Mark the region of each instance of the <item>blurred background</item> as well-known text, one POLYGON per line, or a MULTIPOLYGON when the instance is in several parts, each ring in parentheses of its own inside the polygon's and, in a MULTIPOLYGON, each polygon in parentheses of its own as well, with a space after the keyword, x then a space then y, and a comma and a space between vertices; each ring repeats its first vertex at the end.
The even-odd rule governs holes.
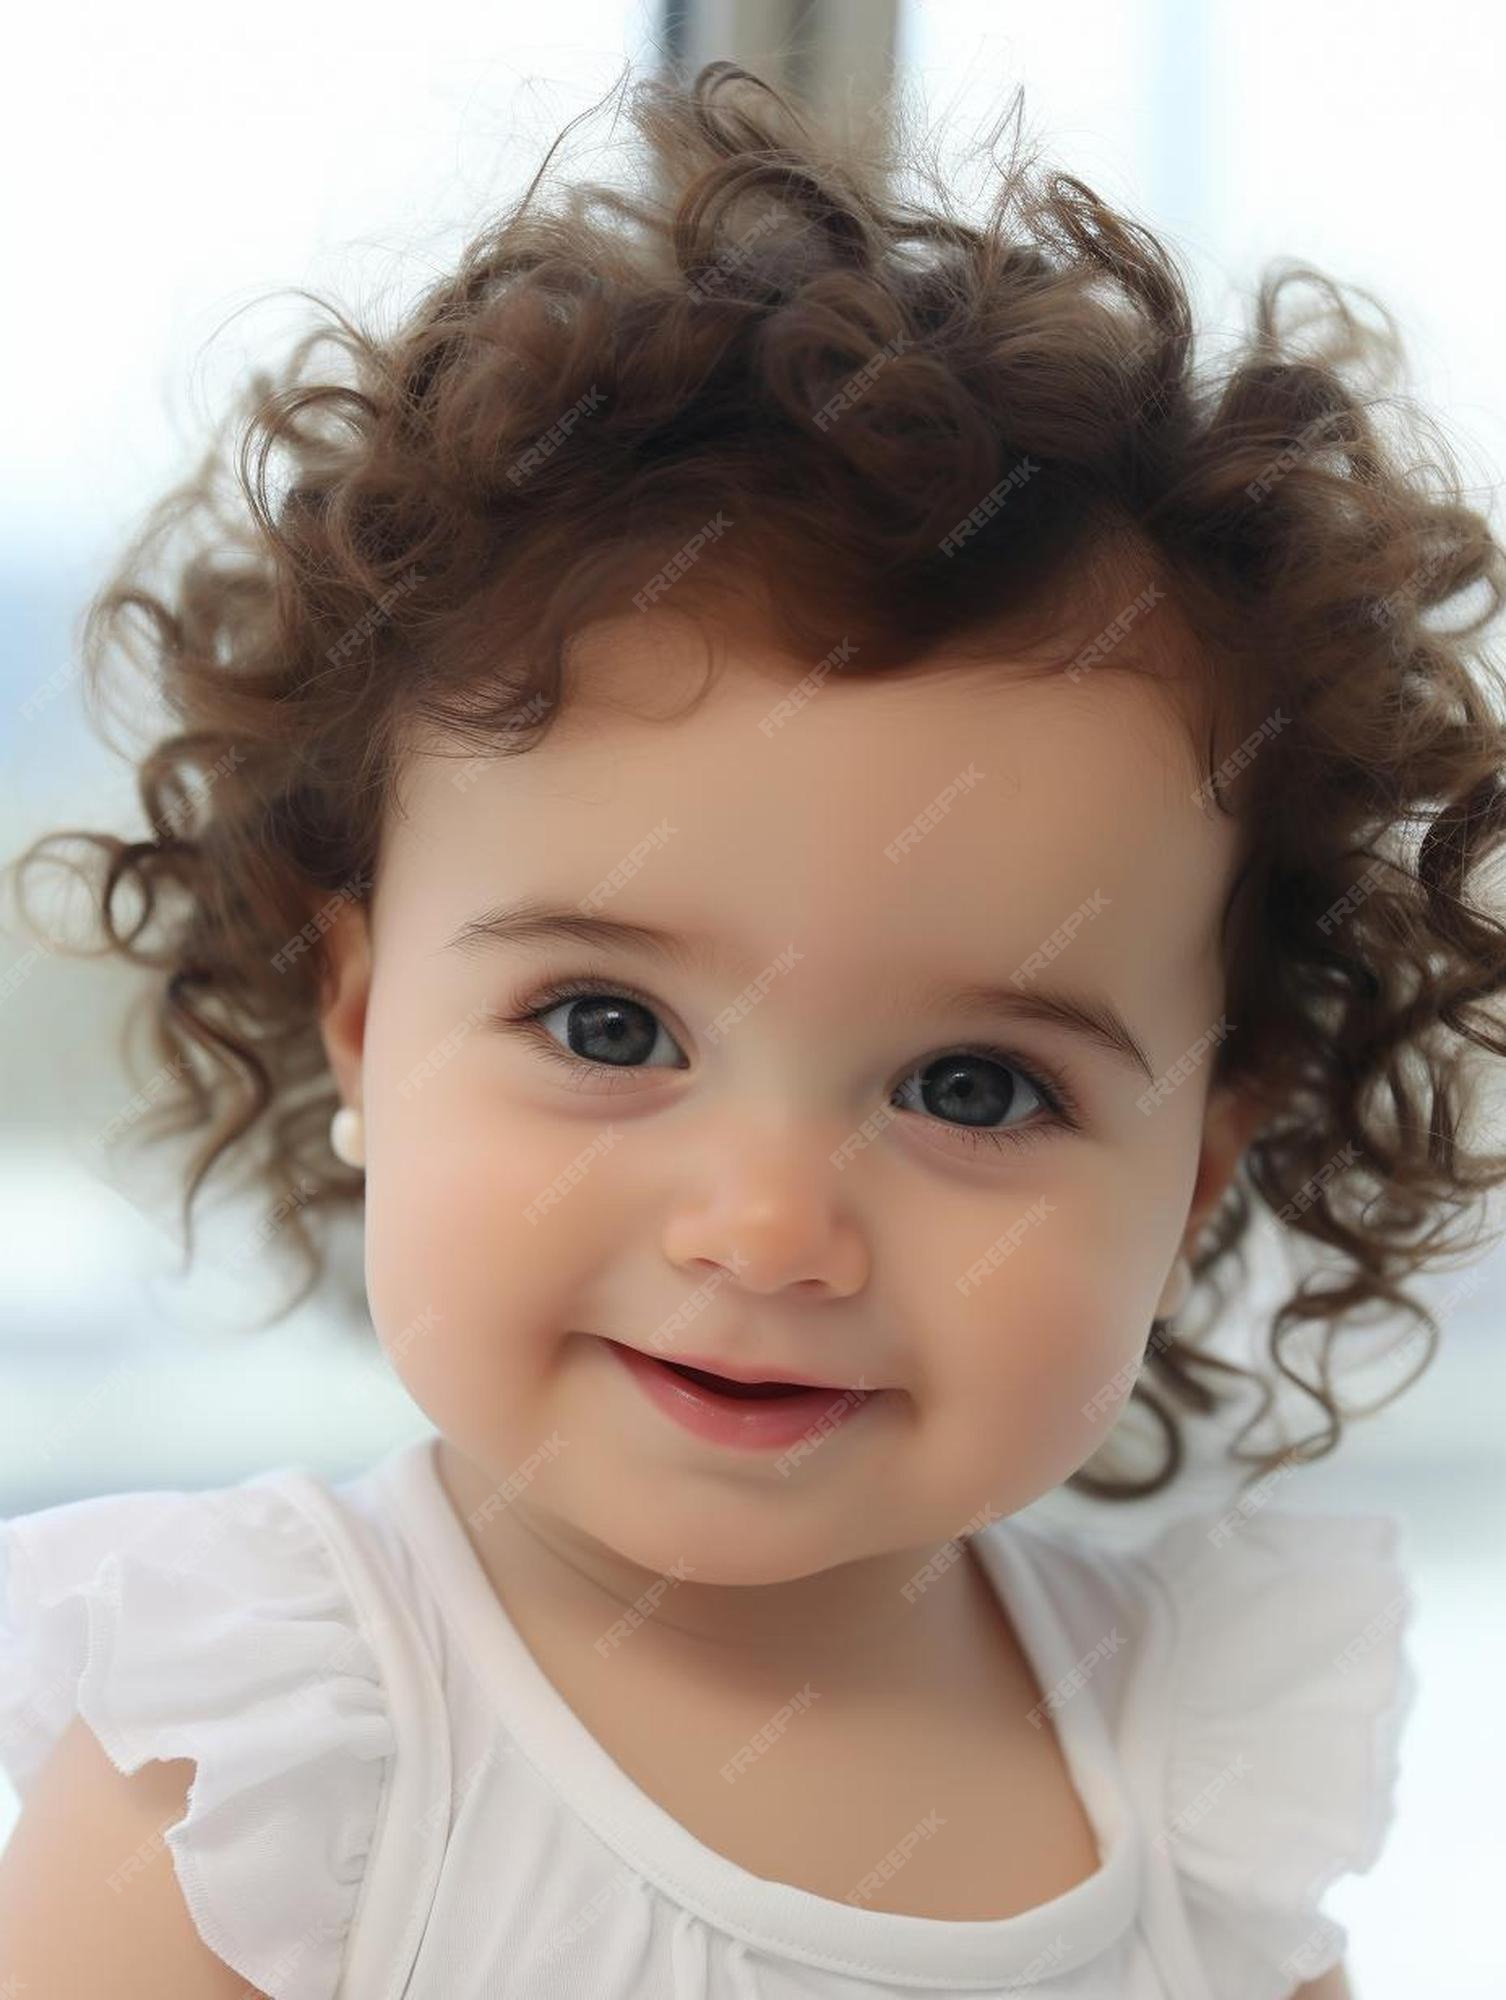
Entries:
MULTIPOLYGON (((1463 199, 1494 182, 1506 17, 1464 0, 1434 0, 1422 35, 1411 11, 1269 0, 1258 10, 1177 0, 1042 7, 978 0, 559 0, 543 41, 536 5, 433 0, 422 10, 264 0, 253 15, 145 0, 125 13, 65 0, 12 22, 12 89, 1 133, 13 290, 0 330, 6 395, 0 567, 0 860, 57 826, 145 831, 129 769, 89 731, 76 677, 83 608, 153 497, 189 471, 231 384, 308 322, 287 288, 393 303, 423 288, 490 209, 525 185, 557 129, 609 88, 622 66, 733 58, 809 94, 833 120, 888 117, 891 70, 964 145, 988 130, 1017 83, 1051 160, 1148 222, 1181 253, 1213 349, 1238 338, 1247 294, 1268 259, 1291 256, 1374 292, 1401 322, 1416 393, 1443 423, 1478 505, 1496 517, 1506 418, 1498 351, 1506 284, 1463 199)), ((119 966, 40 952, 6 907, 0 938, 0 1514, 140 1487, 208 1487, 286 1462, 342 1478, 428 1426, 375 1350, 338 1336, 331 1296, 249 1335, 281 1295, 265 1283, 266 1220, 226 1204, 207 1223, 202 1267, 183 1279, 171 1183, 106 1163, 99 1140, 143 1107, 118 1055, 121 1015, 138 986, 119 966)), ((1496 1251, 1423 1292, 1445 1327, 1442 1348, 1419 1383, 1274 1496, 1281 1507, 1390 1512, 1401 1520, 1418 1601, 1412 1653, 1420 1678, 1391 1839, 1373 1872, 1338 1885, 1327 1907, 1351 1929, 1350 1972, 1359 2000, 1480 2000, 1506 1992, 1506 1956, 1488 1899, 1506 1869, 1498 1803, 1505 1775, 1494 1671, 1506 1639, 1506 1366, 1500 1334, 1506 1263, 1496 1251)), ((1216 1457, 1166 1497, 1115 1510, 1057 1493, 1039 1514, 1131 1543, 1225 1487, 1216 1457)), ((359 1299, 359 1232, 344 1245, 344 1283, 359 1299)), ((0 1842, 15 1805, 0 1778, 0 1842)))

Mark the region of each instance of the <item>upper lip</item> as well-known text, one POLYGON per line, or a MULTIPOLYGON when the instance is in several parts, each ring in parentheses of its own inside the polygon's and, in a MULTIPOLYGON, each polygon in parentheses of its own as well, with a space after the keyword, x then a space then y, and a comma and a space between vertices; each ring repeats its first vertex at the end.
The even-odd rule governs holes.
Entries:
POLYGON ((688 1367, 747 1384, 788 1383, 812 1387, 843 1389, 854 1386, 870 1389, 880 1386, 866 1383, 851 1384, 815 1377, 801 1370, 784 1368, 773 1364, 756 1368, 741 1366, 714 1356, 684 1354, 676 1350, 637 1350, 653 1358, 688 1367))

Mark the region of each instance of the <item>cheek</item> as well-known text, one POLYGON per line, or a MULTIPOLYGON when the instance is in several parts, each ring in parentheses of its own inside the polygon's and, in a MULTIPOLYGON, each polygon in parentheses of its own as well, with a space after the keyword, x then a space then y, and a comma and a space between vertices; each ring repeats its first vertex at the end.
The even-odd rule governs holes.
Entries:
POLYGON ((1054 1212, 1012 1234, 1012 1247, 980 1273, 972 1264, 968 1291, 957 1291, 955 1269, 932 1276, 947 1304, 952 1335, 939 1351, 931 1385, 957 1446, 976 1462, 992 1457, 1037 1491, 1058 1483, 1097 1449, 1132 1386, 1162 1278, 1151 1267, 1144 1236, 1135 1241, 1122 1216, 1090 1216, 1087 1210, 1058 1203, 1054 1212))
POLYGON ((468 1087, 459 1060, 454 1075, 429 1079, 407 1098, 396 1092, 369 1108, 365 1208, 365 1274, 369 1306, 380 1341, 408 1390, 438 1422, 437 1399, 459 1410, 474 1396, 492 1410, 519 1407, 550 1348, 559 1340, 593 1259, 585 1229, 591 1207, 583 1190, 591 1171, 568 1173, 592 1135, 535 1131, 525 1116, 489 1116, 484 1095, 468 1087))

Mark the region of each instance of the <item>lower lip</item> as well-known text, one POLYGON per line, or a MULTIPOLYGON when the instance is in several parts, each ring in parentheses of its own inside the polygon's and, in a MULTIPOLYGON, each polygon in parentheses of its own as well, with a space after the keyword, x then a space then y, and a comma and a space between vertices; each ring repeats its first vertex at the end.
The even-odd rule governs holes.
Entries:
POLYGON ((816 1388, 777 1398, 744 1401, 720 1395, 675 1373, 671 1367, 624 1344, 608 1341, 608 1346, 655 1404, 676 1423, 694 1435, 723 1446, 752 1451, 785 1448, 807 1436, 818 1437, 855 1416, 884 1392, 816 1388))

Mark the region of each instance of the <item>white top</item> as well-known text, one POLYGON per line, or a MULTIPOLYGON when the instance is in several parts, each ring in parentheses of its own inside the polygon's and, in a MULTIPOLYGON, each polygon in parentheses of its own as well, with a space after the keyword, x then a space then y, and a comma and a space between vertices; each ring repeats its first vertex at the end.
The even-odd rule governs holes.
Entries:
MULTIPOLYGON (((153 1758, 197 1761, 185 1814, 164 1836, 193 1922, 218 1957, 275 2000, 859 2000, 859 1996, 996 1994, 1019 1985, 1048 2000, 1281 2000, 1342 1957, 1347 1934, 1318 1907, 1333 1879, 1374 1865, 1391 1817, 1401 1735, 1417 1689, 1405 1643, 1413 1609, 1394 1520, 1249 1507, 1187 1517, 1131 1553, 1106 1551, 1085 1534, 1006 1517, 970 1537, 1033 1666, 1102 1857, 1097 1872, 1052 1901, 1000 1921, 951 1921, 888 1913, 753 1874, 694 1838, 616 1765, 541 1671, 493 1591, 439 1480, 430 1436, 340 1484, 286 1466, 210 1492, 150 1491, 85 1499, 0 1522, 0 1757, 21 1795, 75 1712, 124 1773, 153 1758)), ((124 1856, 119 1874, 153 1862, 124 1856)))

